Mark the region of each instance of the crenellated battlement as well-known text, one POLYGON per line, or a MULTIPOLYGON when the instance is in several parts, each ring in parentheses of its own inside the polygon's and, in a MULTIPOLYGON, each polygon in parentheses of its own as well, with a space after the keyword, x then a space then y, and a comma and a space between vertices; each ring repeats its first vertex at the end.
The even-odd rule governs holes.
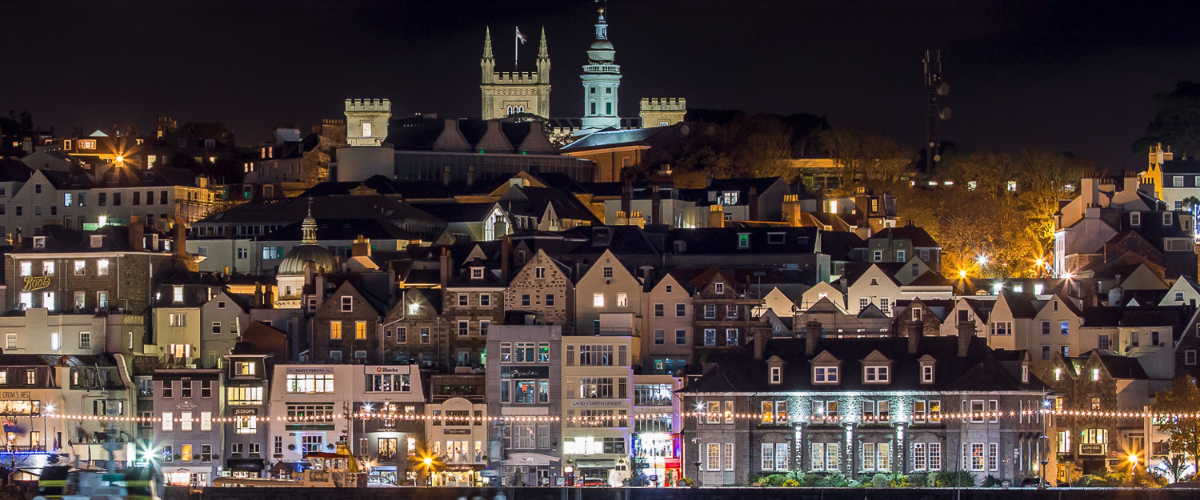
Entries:
POLYGON ((390 113, 390 99, 346 99, 345 104, 345 110, 348 112, 385 112, 390 113))
POLYGON ((537 84, 542 83, 537 72, 494 72, 494 83, 499 84, 537 84))
POLYGON ((640 109, 644 111, 686 111, 686 98, 642 98, 640 102, 640 109))

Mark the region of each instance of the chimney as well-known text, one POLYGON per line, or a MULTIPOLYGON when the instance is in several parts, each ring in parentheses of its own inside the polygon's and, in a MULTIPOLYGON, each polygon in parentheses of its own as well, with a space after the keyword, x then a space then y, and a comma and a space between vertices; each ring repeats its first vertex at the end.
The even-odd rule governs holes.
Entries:
POLYGON ((654 185, 652 188, 651 205, 651 224, 657 225, 661 223, 661 194, 658 186, 654 185))
POLYGON ((261 283, 256 281, 255 283, 254 298, 253 304, 255 308, 259 308, 263 307, 263 291, 261 283))
POLYGON ((975 334, 975 330, 976 324, 972 321, 961 321, 957 324, 958 338, 958 357, 965 357, 967 356, 971 341, 975 334))
POLYGON ((449 283, 451 275, 451 259, 449 251, 447 248, 442 248, 440 259, 440 281, 442 289, 445 289, 449 283))
POLYGON ((766 328, 753 328, 754 342, 754 359, 759 360, 763 359, 763 355, 768 338, 767 337, 767 332, 770 331, 766 328))
POLYGON ((511 236, 506 235, 502 240, 501 249, 501 279, 504 284, 508 283, 511 265, 513 244, 512 246, 511 236))
POLYGON ((821 330, 822 326, 820 322, 815 320, 811 320, 806 323, 806 330, 805 339, 806 337, 805 351, 806 355, 810 356, 814 355, 819 336, 821 335, 821 330))
POLYGON ((626 177, 622 191, 621 198, 621 211, 627 214, 631 212, 631 210, 632 182, 631 178, 626 177))
POLYGON ((919 347, 924 328, 923 321, 912 321, 907 324, 908 348, 908 354, 915 354, 919 351, 919 347))
POLYGON ((448 165, 444 167, 442 179, 443 183, 443 187, 449 187, 451 180, 451 167, 448 165))
POLYGON ((792 227, 800 227, 802 210, 797 194, 786 194, 782 206, 783 216, 785 221, 792 227))
POLYGON ((759 221, 758 194, 756 187, 752 186, 749 191, 748 199, 749 211, 749 219, 752 221, 759 221))
POLYGON ((708 223, 708 228, 724 228, 724 215, 723 206, 719 205, 710 205, 710 209, 708 223))
POLYGON ((176 254, 182 257, 187 255, 186 246, 186 229, 182 219, 176 218, 174 222, 174 229, 175 231, 174 242, 176 254))
POLYGON ((471 164, 468 168, 466 178, 466 183, 467 187, 472 187, 474 182, 475 172, 475 167, 471 164))
POLYGON ((129 246, 135 251, 146 249, 145 241, 144 226, 140 221, 139 216, 135 215, 131 215, 128 230, 129 246))
POLYGON ((317 269, 316 275, 314 281, 314 294, 317 299, 317 304, 323 304, 325 300, 326 284, 326 280, 324 267, 317 269))
POLYGON ((354 241, 352 245, 351 252, 352 257, 371 257, 371 247, 370 240, 365 238, 360 233, 354 241))

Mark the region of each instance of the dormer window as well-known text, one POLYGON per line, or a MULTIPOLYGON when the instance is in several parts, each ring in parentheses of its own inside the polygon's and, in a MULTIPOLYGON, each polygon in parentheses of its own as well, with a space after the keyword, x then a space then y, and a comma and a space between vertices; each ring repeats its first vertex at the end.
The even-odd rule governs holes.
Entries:
POLYGON ((838 367, 816 367, 814 370, 814 377, 813 379, 814 383, 834 384, 838 383, 838 367))
POLYGON ((773 356, 767 359, 768 373, 768 382, 772 385, 777 385, 781 384, 783 375, 782 373, 783 361, 777 356, 773 356))
POLYGON ((98 248, 102 246, 103 242, 103 235, 91 235, 90 238, 90 248, 98 248))
POLYGON ((1140 212, 1130 212, 1130 226, 1140 226, 1140 212))
POLYGON ((1164 212, 1163 215, 1163 224, 1164 226, 1168 226, 1172 225, 1173 221, 1172 212, 1164 212))
POLYGON ((33 239, 33 248, 37 249, 41 249, 45 248, 46 237, 42 236, 34 236, 33 239))
POLYGON ((869 383, 889 383, 890 381, 889 366, 868 366, 864 368, 864 382, 869 383))
POLYGON ((912 311, 912 321, 915 322, 920 321, 922 320, 922 316, 921 309, 919 308, 913 308, 912 311))
POLYGON ((719 282, 715 284, 715 293, 718 294, 723 294, 724 292, 724 283, 720 282, 719 282))
POLYGON ((919 359, 920 373, 920 380, 921 384, 931 384, 935 383, 935 361, 930 355, 926 355, 919 359))
POLYGON ((781 367, 770 367, 770 377, 769 382, 772 384, 777 384, 781 383, 782 373, 781 367))
POLYGON ((1021 379, 1022 383, 1029 383, 1029 366, 1026 364, 1021 366, 1021 379))
POLYGON ((878 281, 877 278, 871 278, 870 286, 871 285, 878 285, 878 281))

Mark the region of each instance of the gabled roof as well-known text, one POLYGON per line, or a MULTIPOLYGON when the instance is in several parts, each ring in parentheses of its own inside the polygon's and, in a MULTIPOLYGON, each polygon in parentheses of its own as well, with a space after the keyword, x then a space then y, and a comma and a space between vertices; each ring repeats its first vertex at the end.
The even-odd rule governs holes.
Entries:
POLYGON ((921 227, 913 225, 890 228, 885 228, 870 237, 871 240, 892 238, 893 239, 907 239, 911 240, 914 247, 939 247, 936 241, 921 227))
MULTIPOLYGON (((420 236, 400 228, 385 219, 377 218, 345 219, 317 219, 317 239, 321 241, 353 240, 360 236, 372 240, 421 240, 420 236)), ((302 240, 302 221, 283 226, 256 239, 260 241, 285 241, 296 242, 302 240)))

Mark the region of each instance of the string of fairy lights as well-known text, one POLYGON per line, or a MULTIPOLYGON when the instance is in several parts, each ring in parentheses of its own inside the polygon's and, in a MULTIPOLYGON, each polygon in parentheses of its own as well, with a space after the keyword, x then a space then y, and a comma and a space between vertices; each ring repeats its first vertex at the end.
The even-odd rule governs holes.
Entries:
MULTIPOLYGON (((458 416, 384 412, 357 412, 348 414, 333 414, 273 417, 269 416, 172 417, 168 420, 173 423, 233 423, 254 418, 259 422, 316 423, 346 420, 357 421, 375 420, 417 422, 429 421, 449 425, 458 425, 506 423, 538 423, 565 422, 586 426, 628 420, 631 415, 618 413, 594 415, 502 415, 458 416)), ((1173 420, 1186 419, 1200 419, 1200 413, 1158 413, 1147 411, 1122 411, 1042 409, 1037 410, 934 413, 913 415, 909 418, 867 414, 854 416, 842 415, 812 414, 807 421, 811 424, 864 423, 903 423, 922 424, 952 421, 988 422, 1001 418, 1069 417, 1085 418, 1173 420)), ((790 423, 794 420, 773 413, 717 412, 688 411, 680 412, 634 413, 631 417, 637 420, 655 420, 674 417, 698 419, 698 423, 725 423, 742 420, 754 420, 763 423, 790 423)), ((46 418, 85 421, 139 423, 162 423, 163 417, 106 416, 62 414, 45 414, 46 418)))

